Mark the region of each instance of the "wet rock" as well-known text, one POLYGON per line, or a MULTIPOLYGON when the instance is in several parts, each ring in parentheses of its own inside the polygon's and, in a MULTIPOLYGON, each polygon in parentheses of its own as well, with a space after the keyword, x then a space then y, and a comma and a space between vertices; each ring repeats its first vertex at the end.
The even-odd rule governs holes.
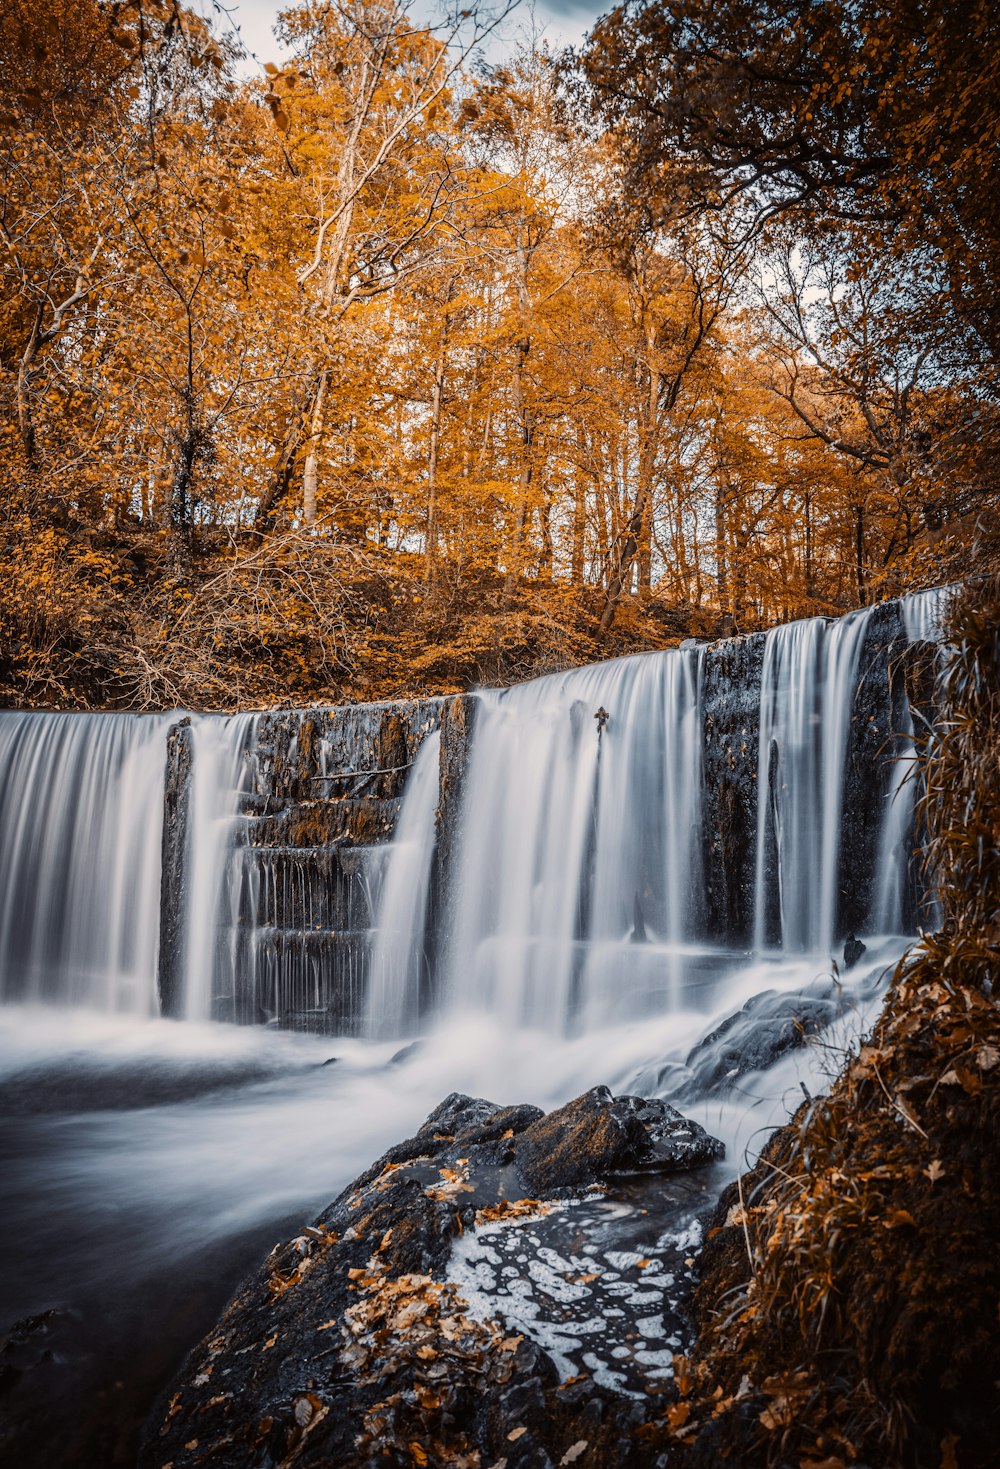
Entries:
MULTIPOLYGON (((230 931, 219 947, 213 1015, 242 1022, 269 1021, 292 1029, 339 1034, 357 1032, 364 1016, 371 952, 370 933, 387 844, 398 820, 406 778, 422 742, 441 722, 442 700, 426 699, 322 709, 268 711, 257 718, 245 749, 239 828, 231 856, 230 887, 239 896, 230 931)), ((161 946, 161 988, 168 997, 178 989, 170 914, 180 903, 172 896, 183 875, 185 807, 178 796, 176 816, 169 805, 172 790, 187 791, 190 758, 184 766, 183 728, 171 732, 167 818, 164 829, 164 918, 168 942, 161 946)))
POLYGON ((185 968, 184 926, 187 886, 189 812, 193 755, 193 740, 190 718, 186 717, 169 729, 167 736, 161 859, 160 924, 157 979, 161 1014, 175 1017, 183 1012, 185 968))
POLYGON ((645 1127, 651 1150, 649 1155, 633 1167, 635 1172, 673 1172, 686 1171, 723 1158, 726 1147, 699 1124, 685 1117, 673 1107, 658 1098, 648 1099, 628 1096, 617 1100, 635 1106, 635 1114, 645 1127))
POLYGON ((869 924, 876 905, 882 817, 893 776, 893 734, 906 726, 905 681, 898 668, 906 643, 899 602, 888 602, 873 608, 866 624, 851 705, 845 757, 842 803, 840 855, 835 933, 840 938, 869 924))
POLYGON ((845 942, 843 956, 845 968, 849 970, 857 964, 867 950, 867 946, 852 933, 851 933, 845 942))
POLYGON ((607 1174, 636 1167, 649 1157, 653 1143, 640 1115, 642 1104, 634 1098, 614 1098, 607 1087, 597 1087, 555 1111, 540 1117, 518 1138, 515 1150, 517 1172, 529 1195, 547 1198, 584 1187, 607 1174))
MULTIPOLYGON (((602 1384, 600 1359, 588 1351, 582 1373, 564 1382, 551 1353, 527 1332, 510 1330, 499 1315, 475 1311, 449 1276, 452 1250, 479 1229, 515 1228, 552 1210, 538 1198, 590 1187, 619 1166, 650 1161, 657 1148, 673 1146, 674 1167, 706 1154, 698 1130, 665 1105, 612 1094, 601 1086, 548 1116, 528 1105, 506 1107, 456 1093, 445 1098, 413 1137, 391 1149, 336 1199, 314 1224, 272 1251, 257 1273, 240 1288, 216 1329, 197 1347, 150 1422, 140 1461, 142 1469, 269 1469, 294 1462, 299 1469, 421 1464, 444 1466, 505 1463, 512 1469, 580 1461, 639 1469, 660 1462, 645 1451, 639 1432, 648 1415, 646 1392, 671 1395, 668 1366, 637 1394, 602 1384), (537 1192, 524 1197, 528 1178, 537 1192)), ((602 1264, 582 1273, 588 1282, 605 1276, 619 1336, 637 1374, 650 1371, 642 1362, 668 1363, 685 1329, 683 1266, 696 1234, 683 1228, 664 1245, 674 1268, 653 1257, 659 1244, 654 1203, 680 1222, 705 1209, 712 1191, 689 1174, 676 1184, 645 1177, 630 1187, 656 1191, 624 1207, 598 1193, 551 1238, 576 1261, 587 1227, 599 1230, 602 1264), (670 1325, 650 1314, 670 1289, 670 1325), (642 1331, 673 1344, 643 1354, 642 1331), (658 1273, 659 1291, 644 1288, 645 1273, 658 1273), (649 1259, 639 1252, 637 1240, 652 1236, 649 1259), (680 1188, 672 1213, 665 1189, 680 1188), (626 1213, 632 1234, 616 1234, 626 1213)), ((554 1252, 538 1245, 542 1271, 554 1252)))
MULTIPOLYGON (((703 720, 704 839, 703 848, 706 935, 737 945, 750 943, 754 926, 755 850, 760 713, 759 706, 765 639, 763 633, 719 642, 704 649, 701 661, 701 693, 703 720)), ((774 864, 770 853, 768 873, 774 864)))
POLYGON ((403 1047, 393 1054, 388 1064, 393 1066, 402 1064, 411 1059, 418 1054, 424 1049, 424 1042, 417 1040, 403 1047))
POLYGON ((841 1011, 836 996, 814 997, 766 992, 752 998, 740 1011, 730 1016, 693 1048, 687 1058, 687 1065, 694 1075, 693 1082, 678 1092, 681 1097, 723 1091, 749 1073, 766 1070, 788 1051, 800 1046, 831 1023, 841 1011))

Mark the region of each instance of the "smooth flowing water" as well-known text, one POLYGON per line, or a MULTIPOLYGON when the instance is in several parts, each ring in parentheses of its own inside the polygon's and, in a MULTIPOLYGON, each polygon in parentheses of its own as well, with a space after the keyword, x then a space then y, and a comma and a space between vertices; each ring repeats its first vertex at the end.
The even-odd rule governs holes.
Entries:
MULTIPOLYGON (((552 1107, 596 1084, 670 1097, 728 1144, 728 1169, 736 1170, 803 1095, 819 1090, 872 1019, 888 969, 901 954, 902 875, 910 858, 912 803, 900 773, 879 815, 880 872, 863 961, 846 975, 833 973, 839 931, 837 882, 851 714, 869 614, 775 629, 765 643, 748 851, 740 854, 756 909, 754 953, 709 929, 704 649, 648 654, 479 695, 448 884, 435 891, 439 735, 425 733, 390 848, 352 851, 376 917, 350 939, 368 945, 357 1016, 369 1038, 324 1037, 209 1021, 249 964, 264 972, 272 910, 291 903, 302 916, 302 956, 288 983, 317 993, 330 981, 312 943, 311 894, 327 869, 288 866, 287 853, 245 854, 248 771, 263 716, 191 716, 192 777, 182 914, 183 1020, 157 1019, 156 985, 166 732, 179 716, 0 714, 0 1152, 7 1202, 0 1225, 0 1328, 50 1307, 74 1311, 91 1355, 87 1390, 112 1392, 118 1379, 134 1383, 133 1417, 219 1309, 236 1280, 279 1236, 319 1209, 390 1143, 411 1132, 449 1090, 552 1107), (832 1025, 813 1043, 719 1085, 709 1077, 714 1051, 703 1043, 725 1020, 727 1046, 758 1045, 766 1030, 756 998, 769 992, 771 1008, 801 996, 825 1006, 832 1025), (781 945, 763 928, 776 881, 781 945)), ((941 619, 931 597, 905 613, 911 636, 927 637, 941 619)), ((902 727, 895 752, 912 759, 912 729, 902 727)))
POLYGON ((683 972, 682 946, 696 934, 700 841, 701 733, 698 724, 698 654, 671 651, 557 675, 517 688, 481 695, 468 777, 440 1007, 445 1012, 489 1014, 504 1026, 536 1026, 555 1032, 669 1009, 683 972))

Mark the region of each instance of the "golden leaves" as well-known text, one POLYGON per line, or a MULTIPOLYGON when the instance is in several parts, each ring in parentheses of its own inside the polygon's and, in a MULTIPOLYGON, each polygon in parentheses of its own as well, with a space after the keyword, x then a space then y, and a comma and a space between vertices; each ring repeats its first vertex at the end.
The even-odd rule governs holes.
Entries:
POLYGON ((476 1225, 511 1221, 533 1217, 542 1217, 552 1212, 552 1205, 533 1199, 522 1199, 514 1201, 502 1198, 496 1205, 486 1206, 476 1211, 476 1225))
POLYGON ((568 1448, 558 1462, 559 1464, 559 1469, 563 1469, 568 1466, 578 1461, 586 1451, 589 1446, 589 1441, 580 1439, 568 1448))

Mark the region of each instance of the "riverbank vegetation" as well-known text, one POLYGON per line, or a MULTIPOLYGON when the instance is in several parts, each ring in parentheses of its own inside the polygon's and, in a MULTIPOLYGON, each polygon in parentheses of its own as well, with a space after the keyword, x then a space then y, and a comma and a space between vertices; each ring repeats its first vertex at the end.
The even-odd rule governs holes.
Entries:
POLYGON ((790 1124, 773 1135, 756 1167, 724 1196, 704 1252, 699 1292, 700 1346, 684 1377, 685 1392, 666 1423, 666 1438, 689 1445, 679 1463, 791 1464, 839 1469, 853 1463, 983 1469, 995 1462, 1000 1393, 995 1370, 1000 1273, 994 1244, 1000 1224, 1000 1028, 996 915, 1000 901, 1000 582, 968 589, 951 609, 947 662, 940 679, 941 716, 932 744, 925 752, 927 857, 940 897, 940 925, 903 956, 875 1030, 844 1064, 827 1096, 806 1101, 790 1124))
POLYGON ((514 17, 475 8, 432 30, 412 22, 398 0, 290 7, 281 22, 287 60, 250 75, 222 15, 213 27, 170 0, 13 0, 0 17, 0 379, 0 699, 9 704, 69 707, 234 707, 444 691, 803 615, 830 613, 994 562, 996 551, 997 390, 996 15, 987 4, 864 4, 854 22, 842 7, 627 5, 599 25, 577 58, 514 43, 504 64, 484 59, 483 45, 514 17))

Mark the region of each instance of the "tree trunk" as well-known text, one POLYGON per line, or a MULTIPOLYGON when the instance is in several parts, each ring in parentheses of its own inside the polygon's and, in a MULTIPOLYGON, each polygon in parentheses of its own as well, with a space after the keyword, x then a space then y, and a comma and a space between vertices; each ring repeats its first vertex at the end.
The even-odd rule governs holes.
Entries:
MULTIPOLYGON (((428 482, 425 579, 428 583, 433 582, 437 550, 438 526, 437 485, 444 385, 446 372, 446 357, 450 323, 450 319, 446 311, 441 321, 431 397, 431 412, 428 453, 428 482)), ((449 286, 448 299, 452 299, 453 289, 449 286)))
POLYGON ((719 607, 719 622, 720 634, 725 637, 732 635, 734 630, 728 573, 727 518, 726 490, 722 483, 717 481, 715 503, 715 537, 717 596, 719 607))
POLYGON ((38 468, 37 441, 31 398, 31 373, 41 342, 42 308, 38 307, 31 332, 18 366, 16 393, 19 431, 26 464, 30 472, 38 468))
POLYGON ((318 451, 325 424, 325 410, 328 374, 323 370, 318 384, 311 417, 308 452, 306 457, 303 475, 303 514, 306 525, 311 527, 315 524, 317 513, 319 469, 318 451))
POLYGON ((574 479, 574 493, 570 579, 573 586, 581 586, 584 578, 584 565, 586 518, 586 477, 585 464, 587 452, 586 433, 579 422, 576 427, 577 449, 576 473, 574 479))
POLYGON ((534 426, 527 400, 525 385, 526 365, 531 346, 530 339, 526 337, 517 342, 514 378, 514 401, 519 433, 520 449, 520 462, 514 522, 510 550, 510 556, 505 586, 505 595, 510 598, 523 571, 529 500, 533 475, 533 446, 534 426))
POLYGON ((859 504, 854 507, 855 515, 855 523, 854 530, 857 588, 859 605, 863 606, 867 605, 867 594, 865 573, 864 536, 864 507, 859 504))
POLYGON ((619 600, 628 582, 634 560, 646 537, 651 538, 652 492, 658 434, 659 404, 661 378, 656 366, 649 367, 647 399, 641 421, 642 429, 636 495, 608 588, 599 630, 602 635, 608 631, 613 621, 619 600))

